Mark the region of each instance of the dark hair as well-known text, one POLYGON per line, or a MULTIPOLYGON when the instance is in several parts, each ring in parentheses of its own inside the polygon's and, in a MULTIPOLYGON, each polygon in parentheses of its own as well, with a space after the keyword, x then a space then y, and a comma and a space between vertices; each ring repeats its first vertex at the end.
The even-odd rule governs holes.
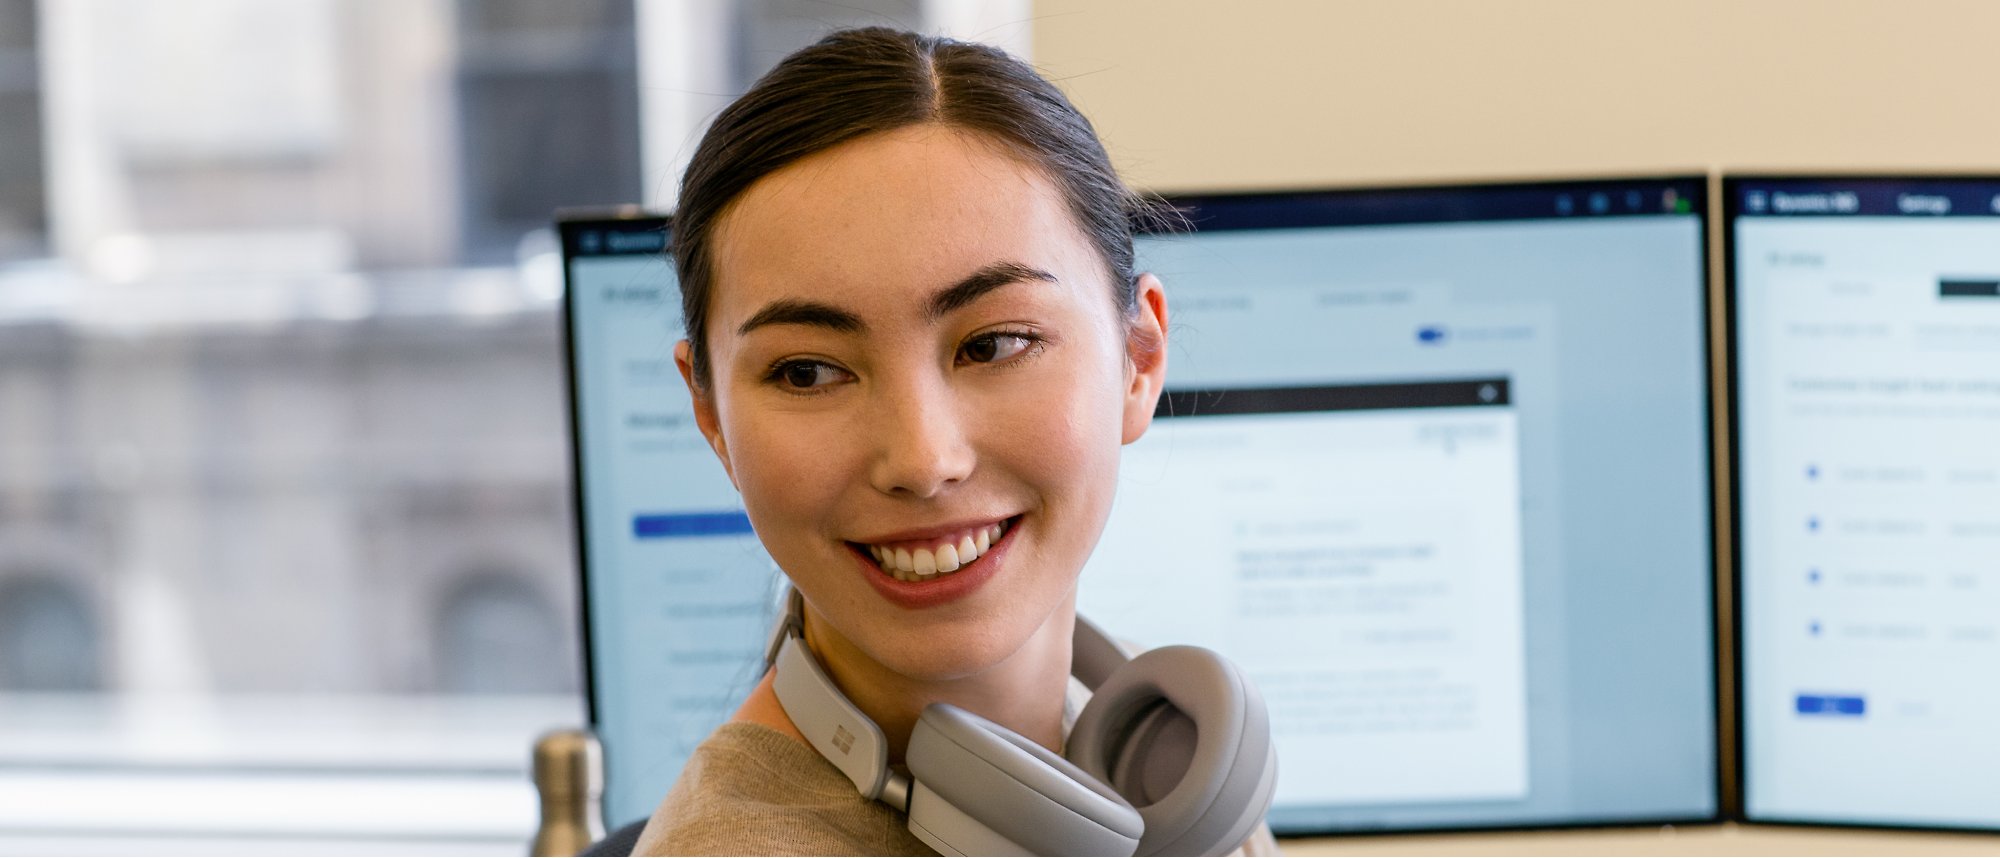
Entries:
POLYGON ((1075 219, 1102 256, 1113 284, 1116 307, 1128 317, 1137 312, 1132 234, 1135 223, 1168 223, 1171 211, 1155 199, 1133 194, 1117 175, 1090 122, 1057 89, 1025 63, 993 47, 880 27, 838 31, 787 57, 718 115, 702 139, 683 178, 670 240, 682 291, 683 313, 697 384, 709 383, 706 321, 713 276, 711 245, 714 229, 729 205, 756 181, 798 160, 863 136, 921 124, 939 124, 984 134, 1044 171, 1057 185, 1075 219))

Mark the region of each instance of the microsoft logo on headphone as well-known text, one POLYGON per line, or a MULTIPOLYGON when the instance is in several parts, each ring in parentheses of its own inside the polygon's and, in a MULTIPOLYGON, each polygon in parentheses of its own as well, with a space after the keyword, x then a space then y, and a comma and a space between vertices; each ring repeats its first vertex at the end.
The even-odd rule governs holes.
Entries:
POLYGON ((844 726, 836 725, 836 730, 832 739, 833 744, 844 754, 850 753, 855 737, 844 726))

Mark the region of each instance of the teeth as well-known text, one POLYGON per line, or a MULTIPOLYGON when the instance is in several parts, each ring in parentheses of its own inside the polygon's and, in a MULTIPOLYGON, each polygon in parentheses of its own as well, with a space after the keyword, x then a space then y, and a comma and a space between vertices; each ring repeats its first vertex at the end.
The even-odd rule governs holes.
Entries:
POLYGON ((870 545, 868 549, 883 570, 899 580, 913 582, 928 580, 961 569, 989 551, 994 543, 999 541, 1006 531, 1005 523, 1000 523, 982 528, 957 540, 928 548, 909 549, 870 545))

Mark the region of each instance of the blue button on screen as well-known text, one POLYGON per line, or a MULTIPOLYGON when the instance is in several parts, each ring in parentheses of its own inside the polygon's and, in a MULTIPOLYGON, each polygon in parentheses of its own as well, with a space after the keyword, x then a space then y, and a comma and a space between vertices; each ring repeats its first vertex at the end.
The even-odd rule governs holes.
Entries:
POLYGON ((1843 717, 1858 717, 1864 715, 1866 710, 1865 698, 1857 695, 1836 695, 1798 694, 1795 699, 1795 709, 1798 714, 1805 715, 1843 717))
POLYGON ((748 535, 754 532, 746 513, 742 511, 637 515, 633 521, 633 533, 636 538, 645 539, 748 535))

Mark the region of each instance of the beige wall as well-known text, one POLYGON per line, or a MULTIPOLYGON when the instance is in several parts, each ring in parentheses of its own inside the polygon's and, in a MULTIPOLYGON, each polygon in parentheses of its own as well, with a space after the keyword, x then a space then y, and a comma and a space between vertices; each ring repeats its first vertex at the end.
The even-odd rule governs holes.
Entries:
POLYGON ((1708 0, 1645 3, 1590 0, 1255 2, 1036 0, 1035 60, 1065 87, 1094 122, 1131 181, 1160 190, 1530 177, 1716 167, 2000 170, 2000 1, 1708 0))

